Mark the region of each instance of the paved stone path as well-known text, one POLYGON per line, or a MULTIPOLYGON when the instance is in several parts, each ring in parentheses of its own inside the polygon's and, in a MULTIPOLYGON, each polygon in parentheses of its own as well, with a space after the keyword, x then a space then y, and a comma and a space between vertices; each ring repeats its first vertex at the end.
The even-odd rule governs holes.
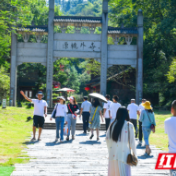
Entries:
MULTIPOLYGON (((61 143, 59 142, 55 144, 53 142, 55 138, 55 130, 44 130, 42 136, 42 141, 33 143, 28 142, 28 149, 26 149, 31 159, 29 163, 25 164, 15 164, 15 171, 10 176, 107 176, 108 162, 108 154, 105 141, 105 132, 100 132, 100 140, 98 143, 95 136, 93 140, 89 140, 89 136, 83 135, 81 132, 83 131, 77 131, 76 138, 74 141, 67 142, 61 143)), ((157 155, 160 151, 153 146, 152 147, 152 156, 149 158, 140 157, 144 153, 143 149, 137 149, 139 161, 138 167, 132 167, 132 176, 159 176, 168 175, 167 171, 160 170, 158 171, 154 170, 155 165, 156 161, 157 155)))

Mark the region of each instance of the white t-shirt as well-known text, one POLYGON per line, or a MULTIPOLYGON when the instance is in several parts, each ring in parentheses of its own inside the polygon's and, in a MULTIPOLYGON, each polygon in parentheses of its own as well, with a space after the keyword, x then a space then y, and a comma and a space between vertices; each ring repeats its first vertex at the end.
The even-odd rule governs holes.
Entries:
POLYGON ((56 113, 56 117, 66 117, 66 114, 68 111, 67 105, 58 103, 58 104, 55 105, 55 109, 57 106, 56 113))
POLYGON ((46 101, 44 100, 32 99, 32 103, 34 104, 34 115, 43 116, 44 116, 44 107, 47 107, 48 105, 46 101))
POLYGON ((139 110, 140 112, 145 109, 143 105, 142 106, 142 102, 139 106, 139 110))
POLYGON ((116 103, 112 102, 110 108, 110 113, 112 117, 111 122, 113 122, 115 120, 117 111, 119 108, 120 106, 121 108, 121 104, 120 103, 116 103))
POLYGON ((130 119, 137 119, 137 111, 139 111, 139 108, 137 104, 133 103, 132 103, 128 105, 127 110, 129 111, 129 115, 130 119))
POLYGON ((83 107, 83 112, 89 112, 90 111, 91 103, 90 102, 86 100, 86 101, 83 102, 81 106, 82 109, 83 107))
POLYGON ((168 136, 169 142, 169 152, 172 153, 176 153, 176 117, 171 117, 167 119, 166 119, 164 123, 165 125, 165 132, 168 136))
POLYGON ((109 113, 110 107, 113 102, 109 100, 108 100, 106 104, 105 102, 103 108, 106 109, 105 116, 105 118, 109 118, 109 113))

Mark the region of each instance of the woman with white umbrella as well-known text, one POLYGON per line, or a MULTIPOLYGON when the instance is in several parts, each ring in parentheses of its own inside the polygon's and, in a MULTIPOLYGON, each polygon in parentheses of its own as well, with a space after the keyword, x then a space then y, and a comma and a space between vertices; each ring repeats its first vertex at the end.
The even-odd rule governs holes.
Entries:
POLYGON ((94 129, 96 129, 97 135, 97 141, 99 140, 99 136, 100 122, 100 115, 103 123, 103 121, 104 121, 101 110, 102 110, 102 108, 98 99, 99 98, 94 98, 92 102, 92 104, 90 110, 90 116, 89 127, 91 130, 91 134, 90 138, 91 140, 94 136, 94 129))

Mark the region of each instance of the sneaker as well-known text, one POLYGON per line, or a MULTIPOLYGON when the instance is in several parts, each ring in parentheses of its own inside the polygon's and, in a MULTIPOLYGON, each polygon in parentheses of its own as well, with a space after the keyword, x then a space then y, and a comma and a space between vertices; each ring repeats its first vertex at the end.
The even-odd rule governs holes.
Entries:
POLYGON ((140 140, 138 143, 138 146, 142 146, 142 142, 140 140))
POLYGON ((94 136, 94 135, 93 133, 90 137, 91 140, 94 136))
POLYGON ((72 136, 72 140, 76 139, 74 138, 76 137, 72 136))
POLYGON ((99 138, 97 138, 97 141, 99 141, 99 138))
POLYGON ((31 141, 35 141, 37 139, 33 137, 31 140, 31 141))
POLYGON ((86 129, 89 131, 87 132, 90 132, 90 128, 86 129))
POLYGON ((69 136, 67 136, 66 140, 69 141, 69 136))
POLYGON ((60 143, 63 143, 63 140, 60 140, 60 143))
POLYGON ((58 138, 56 138, 54 142, 55 143, 59 142, 58 141, 58 138))

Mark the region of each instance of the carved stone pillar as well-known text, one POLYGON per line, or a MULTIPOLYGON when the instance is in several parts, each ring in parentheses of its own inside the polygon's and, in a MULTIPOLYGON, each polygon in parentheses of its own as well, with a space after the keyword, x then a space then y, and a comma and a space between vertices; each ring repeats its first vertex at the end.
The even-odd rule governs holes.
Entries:
POLYGON ((54 0, 50 0, 49 3, 49 11, 48 28, 48 46, 47 63, 47 73, 46 86, 47 102, 49 107, 52 107, 52 88, 53 84, 52 86, 53 80, 53 51, 54 45, 53 47, 54 43, 54 23, 53 25, 54 17, 54 0))
POLYGON ((140 104, 139 103, 141 102, 143 94, 143 17, 142 10, 139 10, 138 13, 138 17, 137 21, 138 27, 138 31, 137 48, 137 60, 136 77, 136 103, 140 104))
POLYGON ((107 41, 108 25, 108 0, 103 0, 103 5, 102 22, 102 31, 101 38, 102 36, 101 43, 101 69, 100 86, 100 93, 104 95, 106 94, 107 84, 107 75, 108 59, 108 52, 107 41))
POLYGON ((17 35, 14 33, 12 33, 11 36, 11 62, 10 77, 10 103, 9 101, 10 105, 11 106, 15 106, 16 104, 17 87, 17 35))

